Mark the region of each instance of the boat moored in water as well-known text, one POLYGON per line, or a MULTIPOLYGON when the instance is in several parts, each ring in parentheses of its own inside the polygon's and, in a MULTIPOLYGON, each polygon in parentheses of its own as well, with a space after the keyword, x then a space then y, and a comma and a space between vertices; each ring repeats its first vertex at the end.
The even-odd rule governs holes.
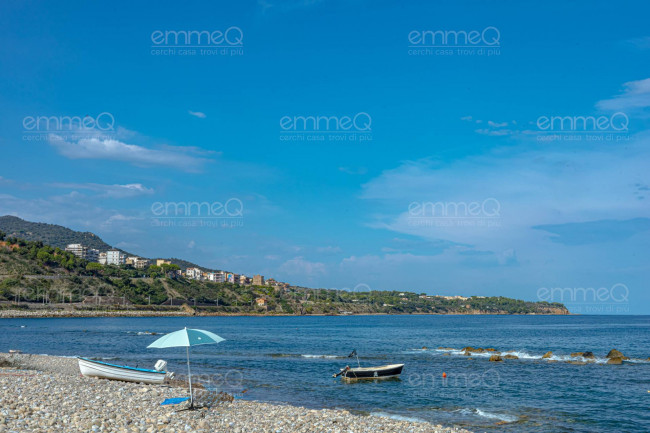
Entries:
POLYGON ((168 372, 164 371, 167 362, 161 361, 156 362, 156 369, 152 370, 126 366, 111 364, 104 362, 81 357, 78 357, 79 368, 83 376, 88 377, 94 377, 132 382, 140 382, 150 384, 162 384, 168 372))
POLYGON ((358 366, 356 368, 348 366, 341 369, 339 373, 333 375, 333 377, 341 376, 341 378, 347 380, 380 379, 397 378, 401 374, 404 364, 394 364, 371 367, 361 367, 357 353, 355 348, 347 357, 356 357, 358 366))
POLYGON ((347 366, 338 374, 333 375, 334 378, 339 375, 344 379, 351 380, 374 379, 386 379, 399 377, 405 364, 392 364, 390 365, 372 367, 362 367, 352 368, 347 366))

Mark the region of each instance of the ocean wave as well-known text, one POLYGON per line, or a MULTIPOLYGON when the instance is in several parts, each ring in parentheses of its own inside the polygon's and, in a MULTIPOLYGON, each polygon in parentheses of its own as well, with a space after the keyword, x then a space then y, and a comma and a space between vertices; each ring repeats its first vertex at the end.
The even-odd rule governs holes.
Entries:
POLYGON ((389 418, 394 420, 411 422, 424 423, 428 423, 428 421, 419 418, 411 417, 388 413, 379 411, 380 412, 371 412, 369 416, 373 416, 385 418, 389 418))
POLYGON ((127 334, 144 335, 159 335, 159 333, 148 331, 126 331, 127 334))
MULTIPOLYGON (((586 358, 581 356, 572 356, 569 354, 554 354, 548 358, 543 358, 543 354, 533 354, 525 351, 515 350, 509 350, 505 351, 497 351, 471 352, 470 356, 475 358, 479 357, 488 358, 494 355, 498 355, 502 357, 509 355, 517 356, 520 360, 542 360, 562 362, 582 362, 596 364, 603 364, 607 363, 608 359, 603 357, 586 358)), ((447 348, 443 349, 435 349, 436 352, 448 353, 452 355, 461 356, 465 356, 465 352, 459 349, 452 349, 447 348)), ((643 360, 639 360, 636 362, 643 362, 643 360)))
POLYGON ((301 357, 306 358, 322 358, 331 359, 344 358, 343 356, 331 355, 318 355, 306 354, 302 354, 301 357))
POLYGON ((637 359, 636 358, 632 359, 624 360, 623 362, 643 364, 647 364, 650 363, 650 358, 648 359, 637 359))
POLYGON ((464 408, 458 410, 461 414, 468 415, 474 415, 489 419, 493 419, 508 423, 513 423, 519 420, 518 416, 500 413, 495 413, 482 410, 478 408, 464 408))

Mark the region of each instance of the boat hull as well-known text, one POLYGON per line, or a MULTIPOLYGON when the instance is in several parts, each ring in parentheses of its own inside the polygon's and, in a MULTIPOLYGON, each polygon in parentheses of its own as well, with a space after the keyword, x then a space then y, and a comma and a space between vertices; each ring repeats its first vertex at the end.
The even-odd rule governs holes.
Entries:
POLYGON ((405 364, 393 364, 391 365, 373 367, 355 368, 351 368, 345 371, 341 375, 341 377, 346 380, 363 380, 386 379, 399 377, 405 364))
POLYGON ((86 377, 93 377, 132 382, 138 382, 150 384, 163 384, 167 372, 128 367, 110 364, 85 358, 78 358, 79 366, 82 375, 86 377))

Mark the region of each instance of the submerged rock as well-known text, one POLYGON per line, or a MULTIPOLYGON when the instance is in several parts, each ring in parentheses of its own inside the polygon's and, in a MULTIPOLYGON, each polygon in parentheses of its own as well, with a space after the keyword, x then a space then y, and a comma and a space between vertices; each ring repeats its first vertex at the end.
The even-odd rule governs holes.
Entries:
POLYGON ((489 359, 490 362, 502 362, 503 360, 503 358, 501 356, 497 355, 491 355, 489 359))
POLYGON ((553 355, 552 351, 549 351, 545 353, 542 357, 542 359, 547 359, 552 357, 553 355))
POLYGON ((627 357, 621 353, 621 352, 616 349, 612 349, 606 356, 606 358, 610 359, 613 358, 620 358, 624 360, 630 359, 627 357))

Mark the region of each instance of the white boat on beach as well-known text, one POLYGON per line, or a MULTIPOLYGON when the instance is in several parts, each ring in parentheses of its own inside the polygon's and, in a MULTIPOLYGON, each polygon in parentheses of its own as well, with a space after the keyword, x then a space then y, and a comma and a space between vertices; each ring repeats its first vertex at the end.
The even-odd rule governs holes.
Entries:
POLYGON ((156 369, 152 370, 126 366, 111 364, 86 358, 78 357, 79 367, 82 375, 86 377, 94 377, 132 382, 140 382, 150 384, 162 384, 167 374, 164 370, 167 362, 161 361, 156 362, 156 369))

